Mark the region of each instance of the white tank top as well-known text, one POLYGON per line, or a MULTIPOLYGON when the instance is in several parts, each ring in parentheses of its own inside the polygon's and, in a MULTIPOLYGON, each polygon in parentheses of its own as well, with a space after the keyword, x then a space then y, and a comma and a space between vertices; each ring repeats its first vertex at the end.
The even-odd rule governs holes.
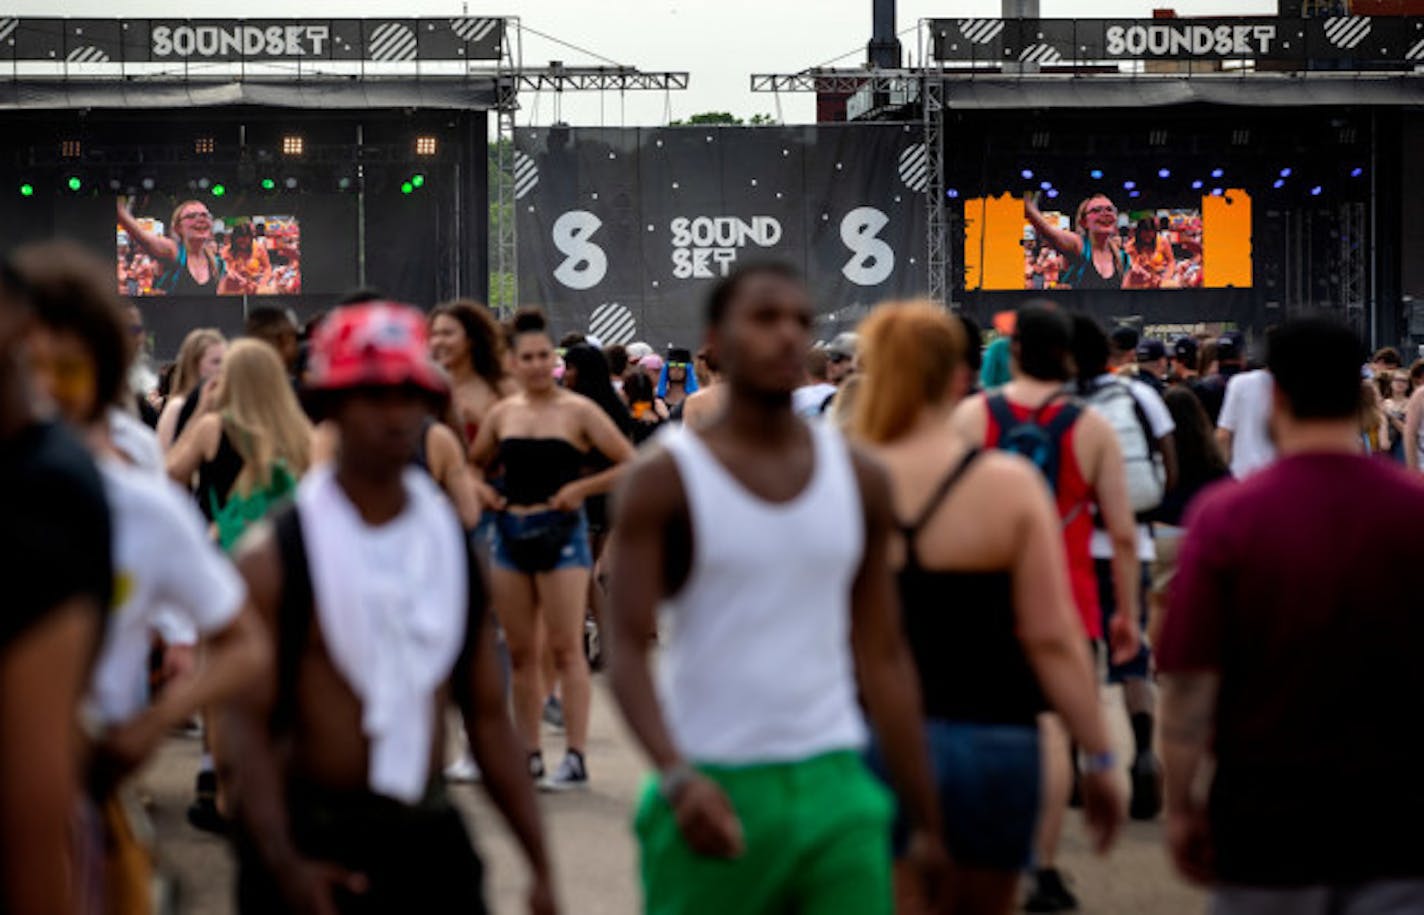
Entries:
POLYGON ((848 450, 838 432, 828 426, 811 426, 815 465, 808 486, 790 502, 770 503, 751 493, 725 468, 696 434, 682 427, 669 430, 660 439, 677 463, 691 516, 693 554, 689 577, 680 592, 662 606, 662 630, 667 638, 659 660, 659 693, 671 732, 682 754, 701 763, 748 764, 801 760, 826 752, 863 747, 867 734, 857 701, 850 637, 850 593, 862 559, 864 540, 864 512, 848 450))

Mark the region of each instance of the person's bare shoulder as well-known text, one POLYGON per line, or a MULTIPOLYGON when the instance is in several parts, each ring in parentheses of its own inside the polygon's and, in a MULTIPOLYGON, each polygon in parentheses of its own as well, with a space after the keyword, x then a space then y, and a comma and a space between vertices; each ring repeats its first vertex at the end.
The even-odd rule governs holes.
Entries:
POLYGON ((962 401, 951 415, 950 424, 963 438, 974 444, 982 444, 985 438, 985 430, 987 419, 986 394, 975 394, 962 401))

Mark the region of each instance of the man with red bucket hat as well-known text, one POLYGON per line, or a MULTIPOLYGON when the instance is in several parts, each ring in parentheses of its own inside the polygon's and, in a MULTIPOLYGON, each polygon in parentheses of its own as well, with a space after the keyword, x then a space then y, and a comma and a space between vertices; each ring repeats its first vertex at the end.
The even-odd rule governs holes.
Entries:
POLYGON ((237 563, 276 641, 276 675, 230 711, 221 762, 231 769, 237 818, 238 907, 241 912, 484 912, 480 865, 460 817, 443 792, 441 710, 452 697, 461 706, 472 750, 489 793, 523 846, 533 874, 530 911, 554 912, 551 876, 533 793, 505 707, 484 588, 459 523, 434 482, 410 466, 426 415, 449 393, 444 378, 428 360, 425 319, 413 308, 385 301, 339 308, 324 321, 313 341, 308 378, 312 407, 338 427, 342 446, 334 463, 308 473, 293 504, 247 544, 237 563))

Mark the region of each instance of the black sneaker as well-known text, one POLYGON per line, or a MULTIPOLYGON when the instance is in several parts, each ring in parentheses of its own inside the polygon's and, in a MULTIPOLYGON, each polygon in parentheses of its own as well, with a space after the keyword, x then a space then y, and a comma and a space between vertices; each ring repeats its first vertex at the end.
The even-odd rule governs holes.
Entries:
POLYGON ((226 834, 229 825, 217 807, 217 783, 215 773, 210 771, 200 771, 195 782, 195 798, 187 810, 187 819, 195 829, 219 835, 226 834))
POLYGON ((565 727, 565 721, 563 707, 560 699, 556 696, 548 696, 542 710, 542 721, 553 729, 562 731, 565 727))
POLYGON ((1035 870, 1034 879, 1034 887, 1024 904, 1024 911, 1038 913, 1049 913, 1078 910, 1078 900, 1068 889, 1059 871, 1053 868, 1035 870))
POLYGON ((1148 821, 1155 819, 1161 811, 1162 803, 1161 768, 1156 756, 1149 750, 1138 755, 1130 769, 1131 793, 1129 813, 1133 820, 1148 821))
POLYGON ((541 752, 536 751, 529 754, 528 759, 528 769, 531 779, 537 783, 541 783, 545 780, 546 772, 544 763, 541 752))
POLYGON ((556 772, 541 784, 541 789, 552 792, 562 792, 586 789, 589 783, 588 773, 582 754, 576 751, 570 751, 566 755, 556 772))

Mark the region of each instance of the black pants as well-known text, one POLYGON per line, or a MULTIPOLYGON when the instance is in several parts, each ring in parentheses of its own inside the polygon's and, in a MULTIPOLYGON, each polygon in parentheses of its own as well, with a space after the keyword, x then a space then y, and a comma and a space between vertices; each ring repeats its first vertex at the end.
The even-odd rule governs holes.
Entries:
MULTIPOLYGON (((368 890, 358 896, 337 890, 336 902, 343 915, 374 915, 378 913, 456 913, 480 915, 487 912, 482 893, 482 867, 459 813, 443 796, 412 806, 372 794, 330 794, 318 789, 292 787, 288 795, 289 821, 296 847, 308 858, 329 862, 366 876, 368 890)), ((289 911, 275 880, 248 841, 241 837, 235 841, 238 860, 237 910, 244 915, 278 915, 289 911)))

